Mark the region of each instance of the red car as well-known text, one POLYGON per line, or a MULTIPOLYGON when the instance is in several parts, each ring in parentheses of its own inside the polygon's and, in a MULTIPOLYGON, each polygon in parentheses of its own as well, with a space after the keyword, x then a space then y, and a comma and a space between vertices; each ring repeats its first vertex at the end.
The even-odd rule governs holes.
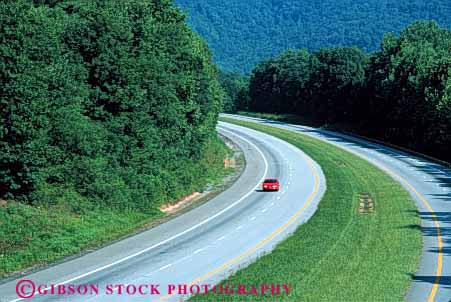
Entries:
POLYGON ((278 180, 276 179, 265 179, 262 186, 264 192, 265 191, 279 191, 280 187, 280 184, 278 180))

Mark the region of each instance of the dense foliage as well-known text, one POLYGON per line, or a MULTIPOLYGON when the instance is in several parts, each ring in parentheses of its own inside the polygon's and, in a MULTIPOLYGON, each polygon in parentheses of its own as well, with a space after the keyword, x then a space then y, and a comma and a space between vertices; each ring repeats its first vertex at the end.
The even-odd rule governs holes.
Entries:
POLYGON ((236 73, 232 73, 221 71, 219 73, 219 81, 224 91, 224 100, 223 111, 233 113, 231 112, 236 112, 237 108, 240 108, 244 110, 248 108, 248 103, 250 102, 249 95, 249 78, 240 74, 236 73))
POLYGON ((216 140, 215 127, 218 113, 222 106, 222 94, 207 45, 185 25, 184 15, 167 0, 90 1, 86 0, 59 1, 55 0, 7 0, 0 3, 1 27, 1 52, 0 147, 0 198, 47 204, 69 201, 72 208, 77 211, 93 205, 117 208, 134 208, 146 210, 200 187, 208 176, 208 170, 220 165, 224 149, 216 140))
POLYGON ((415 20, 424 19, 432 19, 438 21, 442 26, 451 27, 451 1, 443 0, 401 0, 397 1, 383 0, 359 0, 355 1, 335 0, 318 1, 314 0, 230 0, 226 1, 214 0, 175 0, 178 4, 188 11, 191 26, 205 38, 214 50, 215 59, 223 70, 239 72, 248 72, 259 62, 279 54, 289 48, 305 48, 312 52, 324 47, 331 47, 340 45, 357 46, 366 51, 372 51, 378 48, 380 40, 385 32, 399 33, 403 28, 415 20))
MULTIPOLYGON (((390 142, 451 161, 451 30, 441 28, 434 22, 421 21, 412 24, 402 31, 399 37, 389 33, 383 39, 380 51, 367 55, 357 48, 345 47, 327 48, 311 53, 305 50, 289 51, 276 58, 261 63, 254 70, 250 79, 249 92, 251 100, 250 110, 271 113, 296 113, 305 117, 317 124, 335 124, 355 132, 390 142)), ((237 105, 238 110, 245 109, 237 105)))

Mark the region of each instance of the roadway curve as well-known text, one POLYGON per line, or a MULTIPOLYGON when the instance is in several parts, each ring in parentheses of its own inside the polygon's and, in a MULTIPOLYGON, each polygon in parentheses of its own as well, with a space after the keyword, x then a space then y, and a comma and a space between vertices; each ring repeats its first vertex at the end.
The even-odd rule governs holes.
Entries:
MULTIPOLYGON (((99 285, 100 291, 99 295, 38 295, 26 301, 87 301, 91 302, 118 301, 179 301, 180 296, 167 297, 166 284, 189 284, 195 282, 201 284, 215 284, 242 266, 274 248, 275 244, 281 240, 312 216, 325 189, 325 180, 320 167, 301 151, 281 140, 259 132, 225 123, 220 123, 219 131, 237 143, 244 152, 247 164, 243 174, 232 187, 205 204, 154 228, 80 257, 50 267, 15 280, 11 280, 0 285, 0 302, 18 301, 15 288, 20 279, 32 280, 36 285, 63 284, 84 284, 99 285), (160 295, 147 296, 107 295, 104 289, 107 284, 159 284, 160 295), (268 193, 258 191, 264 177, 278 177, 282 185, 280 192, 268 193)), ((25 288, 25 292, 29 293, 29 288, 25 288)))
POLYGON ((289 124, 262 119, 230 115, 223 115, 226 117, 259 123, 277 127, 308 135, 333 144, 355 154, 377 166, 389 174, 410 192, 415 201, 422 221, 423 249, 422 259, 407 296, 407 300, 411 302, 451 302, 451 170, 437 163, 398 150, 350 136, 303 126, 289 124))

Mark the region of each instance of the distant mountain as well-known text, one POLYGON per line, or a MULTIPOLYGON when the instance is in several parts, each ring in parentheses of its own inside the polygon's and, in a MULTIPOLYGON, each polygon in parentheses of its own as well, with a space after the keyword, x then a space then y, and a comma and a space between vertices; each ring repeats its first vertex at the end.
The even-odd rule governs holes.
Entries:
POLYGON ((189 13, 189 22, 196 31, 207 40, 213 50, 215 59, 221 68, 228 71, 249 72, 259 61, 276 55, 288 48, 306 48, 310 50, 339 45, 356 45, 367 51, 372 51, 378 48, 383 34, 387 32, 398 32, 413 21, 421 19, 431 19, 437 21, 443 27, 451 28, 451 0, 330 0, 179 0, 175 1, 189 13))

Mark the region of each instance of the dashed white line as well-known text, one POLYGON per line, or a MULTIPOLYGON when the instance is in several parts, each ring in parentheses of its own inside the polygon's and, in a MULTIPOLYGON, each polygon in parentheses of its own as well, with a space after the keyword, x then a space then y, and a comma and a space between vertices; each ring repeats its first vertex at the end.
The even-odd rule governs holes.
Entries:
POLYGON ((221 236, 221 237, 217 239, 217 241, 221 241, 225 239, 225 236, 221 236))
POLYGON ((193 254, 197 254, 203 251, 205 249, 202 248, 200 249, 199 249, 193 252, 193 254))
POLYGON ((256 219, 257 218, 254 216, 249 219, 252 221, 256 219))
POLYGON ((272 202, 271 201, 270 206, 274 206, 274 202, 272 202))
POLYGON ((268 210, 266 209, 264 209, 260 211, 263 213, 264 213, 268 210))
MULTIPOLYGON (((254 144, 248 140, 228 130, 222 129, 223 131, 228 132, 240 137, 250 145, 253 146, 262 157, 265 164, 265 170, 261 178, 254 187, 243 196, 239 199, 222 210, 204 220, 193 226, 183 231, 153 245, 143 249, 135 253, 110 263, 72 278, 58 283, 55 285, 64 285, 81 279, 114 266, 136 257, 165 244, 190 232, 209 222, 238 205, 246 198, 252 194, 260 185, 266 176, 268 171, 268 163, 266 158, 261 150, 254 144)), ((23 298, 17 298, 8 302, 17 302, 23 300, 23 298)), ((45 287, 44 289, 48 290, 51 287, 45 287)))
POLYGON ((243 228, 241 225, 237 227, 236 230, 239 230, 243 228))
POLYGON ((169 264, 164 266, 159 269, 161 271, 166 269, 172 266, 172 263, 169 264))

